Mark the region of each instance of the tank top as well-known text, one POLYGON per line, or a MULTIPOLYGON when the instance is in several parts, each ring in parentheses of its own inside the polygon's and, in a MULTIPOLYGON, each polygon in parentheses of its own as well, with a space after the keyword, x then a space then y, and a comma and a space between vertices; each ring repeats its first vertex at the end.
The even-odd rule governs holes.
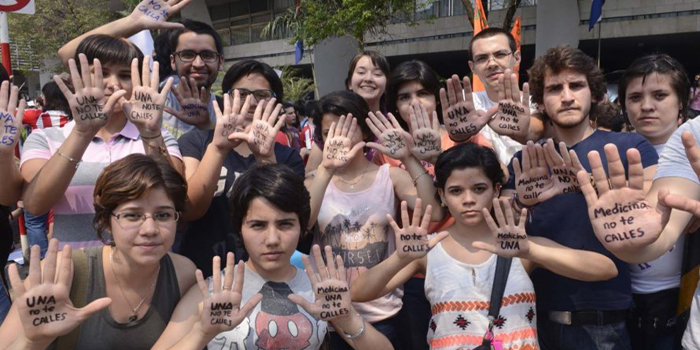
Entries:
MULTIPOLYGON (((160 270, 150 306, 144 317, 133 322, 124 324, 115 322, 107 308, 96 313, 80 325, 80 335, 75 349, 101 349, 105 350, 112 349, 116 350, 127 349, 135 350, 140 349, 150 349, 156 342, 165 329, 180 298, 179 287, 174 266, 167 253, 160 261, 160 270)), ((106 296, 106 290, 103 267, 102 247, 85 248, 88 264, 88 279, 86 297, 86 304, 106 296)))
MULTIPOLYGON (((386 218, 387 214, 396 216, 397 208, 394 190, 389 171, 389 164, 380 166, 374 181, 370 187, 362 191, 349 193, 341 191, 331 182, 326 190, 318 218, 320 233, 314 236, 314 243, 323 246, 330 245, 333 249, 333 253, 341 255, 346 267, 348 283, 351 284, 360 274, 389 257, 395 251, 395 239, 394 232, 386 218)), ((402 290, 396 290, 371 302, 352 303, 356 310, 370 323, 381 321, 395 315, 402 307, 402 290)))
MULTIPOLYGON (((473 349, 481 344, 488 327, 488 312, 497 260, 497 256, 493 255, 485 262, 475 265, 462 263, 449 256, 440 243, 427 254, 425 286, 426 297, 430 303, 432 316, 428 326, 428 341, 431 349, 473 349)), ((496 339, 501 341, 504 350, 526 350, 539 349, 537 341, 535 295, 533 285, 519 258, 513 258, 498 318, 494 322, 493 332, 496 339)))

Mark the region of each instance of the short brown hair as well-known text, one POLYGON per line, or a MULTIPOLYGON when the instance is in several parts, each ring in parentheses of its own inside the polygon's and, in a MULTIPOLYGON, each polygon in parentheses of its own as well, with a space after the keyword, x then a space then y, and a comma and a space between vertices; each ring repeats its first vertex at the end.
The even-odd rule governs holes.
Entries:
POLYGON ((545 77, 548 72, 556 75, 566 70, 570 70, 585 75, 594 101, 601 101, 607 92, 605 79, 601 70, 592 58, 580 50, 566 45, 562 45, 549 49, 546 53, 535 60, 532 67, 528 70, 529 78, 529 85, 532 98, 532 102, 543 105, 545 77))
POLYGON ((94 191, 94 201, 95 215, 93 221, 93 226, 100 240, 106 243, 109 243, 103 236, 103 232, 111 230, 110 221, 114 210, 123 203, 141 198, 150 190, 156 188, 162 188, 173 202, 177 211, 184 211, 187 194, 187 184, 184 178, 168 163, 156 160, 143 154, 132 154, 107 166, 97 179, 94 191))

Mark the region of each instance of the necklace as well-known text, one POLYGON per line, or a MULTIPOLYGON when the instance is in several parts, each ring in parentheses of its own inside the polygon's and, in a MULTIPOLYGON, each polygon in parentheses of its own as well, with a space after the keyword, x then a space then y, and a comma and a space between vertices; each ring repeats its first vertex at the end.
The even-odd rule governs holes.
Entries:
POLYGON ((340 181, 351 186, 349 187, 353 190, 355 185, 362 181, 368 169, 370 162, 367 162, 366 166, 363 172, 359 178, 359 179, 354 182, 350 182, 345 180, 339 175, 337 176, 340 181))
POLYGON ((156 278, 152 284, 150 290, 146 292, 146 293, 142 298, 136 307, 133 307, 130 302, 126 295, 122 286, 114 270, 113 251, 111 248, 110 253, 110 266, 113 276, 117 283, 121 293, 123 297, 132 311, 131 315, 128 319, 129 322, 135 322, 138 318, 137 313, 138 311, 145 301, 149 294, 154 288, 156 284, 160 266, 159 266, 156 274, 156 278))

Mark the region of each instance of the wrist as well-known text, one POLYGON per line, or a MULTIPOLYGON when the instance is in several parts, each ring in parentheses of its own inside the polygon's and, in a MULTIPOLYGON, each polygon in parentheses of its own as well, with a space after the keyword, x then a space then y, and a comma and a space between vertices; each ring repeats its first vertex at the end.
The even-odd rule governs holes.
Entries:
POLYGON ((207 152, 211 151, 214 154, 219 157, 224 158, 226 157, 230 149, 231 148, 225 147, 223 147, 212 142, 207 147, 207 152))
POLYGON ((352 307, 347 315, 336 318, 332 320, 333 325, 343 331, 346 337, 353 336, 351 339, 359 337, 360 336, 354 336, 358 334, 364 328, 364 319, 352 307))

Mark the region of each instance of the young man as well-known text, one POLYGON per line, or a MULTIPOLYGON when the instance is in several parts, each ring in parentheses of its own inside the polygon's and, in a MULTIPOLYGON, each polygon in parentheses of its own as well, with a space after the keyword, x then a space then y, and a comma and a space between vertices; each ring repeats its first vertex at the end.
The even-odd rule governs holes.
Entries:
MULTIPOLYGON (((470 51, 472 58, 469 62, 469 66, 473 73, 478 76, 485 86, 485 91, 476 92, 472 93, 475 108, 479 110, 487 110, 504 100, 503 91, 506 87, 508 76, 504 76, 507 70, 513 71, 521 62, 521 54, 511 33, 500 28, 490 27, 480 32, 474 36, 470 44, 470 51)), ((533 110, 528 129, 514 137, 506 136, 498 127, 498 116, 480 131, 491 144, 502 162, 507 164, 515 153, 521 149, 523 144, 528 140, 536 141, 541 138, 544 131, 544 125, 540 116, 533 110)), ((520 93, 516 79, 514 89, 520 93)), ((529 107, 520 105, 525 108, 529 107)))
MULTIPOLYGON (((304 177, 304 167, 300 154, 293 149, 273 142, 282 124, 269 120, 277 118, 274 113, 263 115, 263 120, 270 121, 264 126, 260 120, 254 120, 254 113, 258 104, 283 99, 283 90, 281 81, 272 68, 267 64, 252 60, 236 62, 227 72, 222 82, 222 91, 230 93, 232 100, 237 90, 240 96, 238 104, 234 101, 228 114, 224 107, 222 120, 229 114, 239 121, 230 120, 228 128, 223 128, 219 119, 214 130, 193 130, 180 137, 179 143, 186 169, 190 207, 184 214, 184 218, 190 222, 182 239, 180 253, 188 257, 203 271, 205 276, 211 274, 211 260, 215 254, 225 257, 226 251, 234 251, 237 259, 248 259, 237 236, 232 230, 229 205, 230 191, 237 177, 254 164, 264 162, 285 164, 300 176, 304 177), (235 130, 239 131, 256 132, 260 138, 251 144, 249 140, 230 140, 226 137, 235 130), (256 145, 268 142, 275 145, 272 153, 264 154, 256 145), (245 102, 250 106, 245 114, 245 102), (265 133, 256 127, 261 126, 265 133), (264 142, 259 140, 265 138, 264 142)), ((283 122, 284 114, 278 104, 277 111, 283 122)), ((265 110, 273 110, 268 105, 265 110)))
MULTIPOLYGON (((588 209, 584 196, 578 191, 565 191, 566 186, 552 186, 561 189, 556 195, 523 196, 526 187, 534 184, 548 186, 547 180, 536 177, 523 166, 523 172, 514 172, 514 160, 509 166, 510 179, 501 196, 511 198, 516 208, 527 205, 529 212, 527 234, 546 237, 568 247, 594 251, 612 258, 618 269, 618 276, 608 281, 587 283, 571 280, 544 270, 537 270, 531 275, 537 295, 539 341, 542 349, 629 349, 630 345, 625 323, 629 309, 633 306, 628 265, 607 251, 595 235, 588 216, 588 209)), ((549 50, 535 61, 529 72, 532 100, 543 114, 552 121, 556 144, 563 142, 570 153, 562 155, 565 160, 573 150, 586 172, 592 172, 587 154, 597 150, 605 159, 604 146, 610 143, 617 146, 626 172, 628 163, 625 151, 634 148, 639 151, 644 169, 644 179, 650 182, 655 171, 658 158, 653 147, 639 135, 612 133, 593 129, 589 122, 590 109, 603 99, 606 91, 604 77, 592 58, 577 49, 566 46, 559 46, 549 50)), ((576 174, 569 160, 566 174, 576 174)), ((523 164, 521 152, 513 158, 520 160, 515 165, 523 164)), ((532 160, 535 146, 527 146, 532 160)), ((575 181, 575 176, 563 176, 564 180, 575 181)), ((552 143, 547 148, 556 154, 552 143)), ((560 181, 552 175, 551 181, 560 181)))
MULTIPOLYGON (((168 30, 170 52, 158 52, 165 47, 158 44, 155 53, 156 57, 168 56, 175 78, 173 89, 168 94, 163 115, 163 128, 177 138, 189 131, 197 128, 206 130, 212 128, 215 122, 213 102, 217 98, 209 92, 223 65, 223 48, 221 38, 211 26, 201 22, 185 20, 180 23, 166 21, 192 0, 143 0, 130 15, 92 30, 72 40, 61 48, 58 53, 65 65, 69 59, 73 57, 78 44, 86 37, 93 34, 104 34, 116 37, 127 38, 143 30, 168 30), (186 83, 180 84, 183 77, 186 83)), ((146 55, 152 54, 146 51, 146 55)), ((168 77, 160 77, 164 80, 168 77)))

